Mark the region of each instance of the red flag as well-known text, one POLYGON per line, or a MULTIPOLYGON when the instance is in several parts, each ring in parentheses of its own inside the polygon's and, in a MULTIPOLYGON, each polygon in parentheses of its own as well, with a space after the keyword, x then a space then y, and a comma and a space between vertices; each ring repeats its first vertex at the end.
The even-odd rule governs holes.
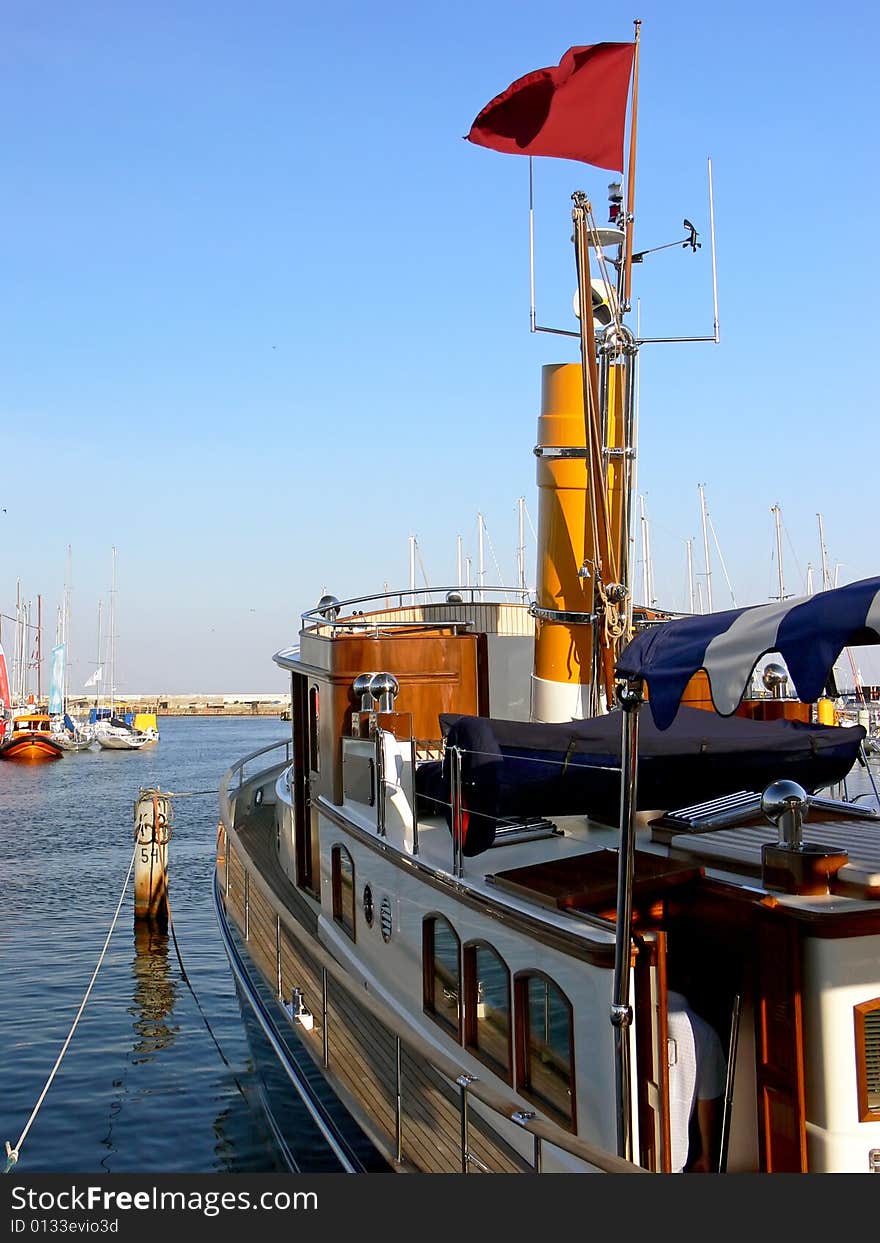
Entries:
POLYGON ((624 132, 629 84, 635 47, 634 43, 601 43, 571 48, 564 54, 558 66, 539 69, 516 80, 480 112, 466 137, 473 143, 505 153, 566 158, 617 171, 624 170, 624 132))

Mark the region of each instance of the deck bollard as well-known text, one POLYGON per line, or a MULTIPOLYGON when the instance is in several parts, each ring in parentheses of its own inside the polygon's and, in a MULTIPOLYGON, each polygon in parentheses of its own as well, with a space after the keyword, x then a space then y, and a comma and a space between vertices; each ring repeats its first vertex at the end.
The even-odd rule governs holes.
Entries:
POLYGON ((172 809, 169 796, 158 789, 141 789, 135 805, 134 818, 134 833, 137 846, 134 869, 134 915, 136 921, 143 920, 167 927, 169 917, 168 904, 167 863, 168 844, 171 836, 172 809))

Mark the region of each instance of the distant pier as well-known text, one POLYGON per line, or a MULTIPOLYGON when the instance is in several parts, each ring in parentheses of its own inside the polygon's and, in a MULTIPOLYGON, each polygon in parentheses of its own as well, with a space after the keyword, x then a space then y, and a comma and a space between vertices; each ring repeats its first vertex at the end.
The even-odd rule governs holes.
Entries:
MULTIPOLYGON (((275 717, 284 720, 290 720, 290 695, 275 693, 253 694, 174 695, 156 694, 125 695, 117 693, 114 706, 121 713, 152 713, 157 716, 220 716, 275 717)), ((96 706, 105 706, 104 701, 96 701, 94 697, 81 696, 68 698, 68 711, 73 716, 83 716, 96 706)))

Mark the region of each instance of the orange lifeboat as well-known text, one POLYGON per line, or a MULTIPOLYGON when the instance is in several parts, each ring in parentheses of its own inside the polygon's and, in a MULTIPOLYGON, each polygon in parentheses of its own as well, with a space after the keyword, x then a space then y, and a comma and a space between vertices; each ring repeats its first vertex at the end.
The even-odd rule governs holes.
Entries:
POLYGON ((60 758, 64 754, 63 749, 52 735, 50 716, 39 713, 31 713, 15 718, 9 723, 0 743, 0 759, 11 760, 28 763, 41 762, 60 758))

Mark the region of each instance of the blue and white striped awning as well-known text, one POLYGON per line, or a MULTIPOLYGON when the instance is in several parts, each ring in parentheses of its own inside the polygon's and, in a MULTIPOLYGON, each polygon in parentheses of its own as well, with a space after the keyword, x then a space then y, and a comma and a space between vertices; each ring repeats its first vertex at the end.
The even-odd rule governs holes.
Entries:
POLYGON ((645 679, 652 715, 658 728, 667 729, 677 713, 680 699, 690 678, 702 668, 707 672, 713 705, 720 715, 733 715, 744 695, 757 662, 765 655, 778 652, 786 664, 793 689, 801 701, 813 702, 823 694, 834 664, 845 647, 880 643, 880 578, 871 578, 798 599, 682 619, 660 624, 640 632, 622 652, 615 667, 619 676, 645 679))

